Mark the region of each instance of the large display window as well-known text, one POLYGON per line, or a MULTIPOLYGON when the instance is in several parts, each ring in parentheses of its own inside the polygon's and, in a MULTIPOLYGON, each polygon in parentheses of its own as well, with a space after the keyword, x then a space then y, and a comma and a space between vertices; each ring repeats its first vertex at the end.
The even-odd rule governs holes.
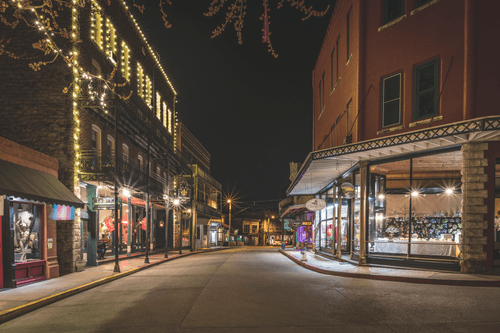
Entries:
POLYGON ((460 248, 462 228, 461 217, 461 178, 460 171, 462 164, 462 152, 457 150, 425 156, 414 157, 406 160, 389 162, 370 166, 369 182, 368 223, 368 251, 370 255, 381 256, 417 257, 421 258, 432 257, 440 257, 444 259, 458 259, 460 252, 460 248))
POLYGON ((12 241, 14 248, 14 263, 20 263, 43 259, 42 258, 42 253, 43 210, 43 206, 30 203, 16 202, 10 202, 10 226, 12 241))
POLYGON ((321 251, 325 251, 331 254, 335 246, 335 236, 334 213, 334 190, 333 188, 325 192, 319 197, 326 202, 326 207, 321 210, 316 212, 315 217, 315 229, 317 234, 315 236, 317 241, 315 247, 321 251))

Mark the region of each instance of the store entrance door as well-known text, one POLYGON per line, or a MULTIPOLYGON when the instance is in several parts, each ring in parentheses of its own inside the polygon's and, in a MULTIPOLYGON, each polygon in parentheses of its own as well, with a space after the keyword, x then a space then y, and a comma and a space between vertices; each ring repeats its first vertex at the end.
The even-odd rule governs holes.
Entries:
POLYGON ((350 199, 342 199, 341 216, 341 250, 342 254, 350 254, 351 244, 351 225, 350 210, 351 212, 350 203, 350 199))
POLYGON ((500 169, 500 158, 497 157, 495 167, 495 199, 494 222, 494 246, 493 261, 493 265, 499 267, 500 265, 500 177, 497 177, 496 175, 500 169))

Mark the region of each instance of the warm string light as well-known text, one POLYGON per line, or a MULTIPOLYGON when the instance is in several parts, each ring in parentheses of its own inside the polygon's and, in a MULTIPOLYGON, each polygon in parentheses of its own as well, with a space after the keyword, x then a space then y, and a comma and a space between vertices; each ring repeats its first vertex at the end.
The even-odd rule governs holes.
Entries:
POLYGON ((125 1, 120 2, 125 10, 129 15, 131 19, 142 38, 147 48, 150 52, 150 54, 155 60, 158 66, 158 67, 164 76, 165 79, 175 95, 177 95, 177 93, 173 85, 169 79, 160 63, 159 59, 147 41, 144 35, 137 22, 130 11, 125 1))

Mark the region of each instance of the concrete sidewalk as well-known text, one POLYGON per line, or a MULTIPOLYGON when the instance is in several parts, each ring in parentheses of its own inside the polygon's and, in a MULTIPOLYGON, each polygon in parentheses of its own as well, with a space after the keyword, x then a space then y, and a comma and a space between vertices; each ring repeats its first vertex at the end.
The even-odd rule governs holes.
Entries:
POLYGON ((302 261, 302 255, 300 250, 287 248, 286 250, 280 250, 280 252, 298 264, 308 269, 324 274, 346 277, 360 278, 414 283, 469 286, 500 287, 500 275, 498 271, 493 274, 466 274, 455 272, 409 268, 403 267, 393 267, 373 265, 360 266, 345 261, 326 258, 316 254, 310 250, 306 252, 307 261, 302 261))
POLYGON ((85 267, 84 271, 72 273, 64 276, 31 284, 17 288, 9 289, 5 289, 0 292, 0 324, 20 316, 31 311, 78 293, 134 273, 147 268, 172 260, 199 253, 211 252, 227 249, 222 247, 218 247, 213 249, 206 249, 192 252, 183 249, 181 255, 176 251, 169 251, 169 258, 164 258, 165 251, 149 253, 149 264, 144 263, 145 257, 145 253, 137 253, 130 257, 124 255, 119 257, 120 273, 114 273, 114 258, 108 258, 98 261, 99 266, 91 267, 85 267))

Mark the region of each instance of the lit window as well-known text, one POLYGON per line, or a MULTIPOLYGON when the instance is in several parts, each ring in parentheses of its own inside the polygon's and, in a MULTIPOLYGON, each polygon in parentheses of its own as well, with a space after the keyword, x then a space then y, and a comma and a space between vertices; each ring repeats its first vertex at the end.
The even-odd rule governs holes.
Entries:
POLYGON ((94 1, 92 2, 91 11, 91 38, 99 47, 99 48, 103 49, 103 44, 102 24, 101 7, 94 1))
POLYGON ((140 97, 144 99, 145 82, 144 73, 142 66, 138 63, 137 66, 137 82, 138 86, 137 88, 137 92, 140 97))
POLYGON ((101 151, 101 130, 97 125, 93 124, 92 124, 91 143, 91 145, 92 149, 101 151))
POLYGON ((130 80, 130 51, 128 47, 125 42, 122 42, 122 59, 121 68, 123 77, 128 81, 130 80))
POLYGON ((139 171, 141 171, 142 172, 144 167, 143 158, 141 155, 138 155, 138 163, 139 171))
POLYGON ((172 114, 171 110, 168 110, 168 132, 171 133, 172 133, 172 114))
POLYGON ((161 97, 159 93, 157 91, 156 94, 156 114, 157 118, 161 120, 161 97))
POLYGON ((106 19, 106 28, 107 26, 106 35, 106 53, 108 57, 114 65, 116 65, 118 60, 116 54, 117 54, 116 45, 116 32, 114 27, 109 19, 106 19))
POLYGON ((144 94, 146 103, 150 109, 151 107, 152 109, 152 84, 150 79, 146 74, 145 76, 145 90, 144 94))
POLYGON ((163 103, 163 125, 166 129, 167 125, 167 105, 164 101, 163 103))

